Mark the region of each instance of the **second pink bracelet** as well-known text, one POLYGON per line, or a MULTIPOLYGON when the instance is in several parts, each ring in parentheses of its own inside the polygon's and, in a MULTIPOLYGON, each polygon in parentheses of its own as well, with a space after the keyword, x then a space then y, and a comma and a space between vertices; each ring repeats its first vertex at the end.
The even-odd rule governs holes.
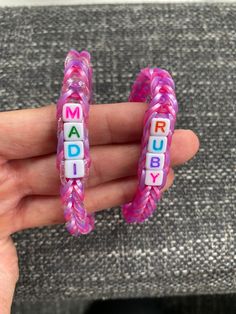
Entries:
POLYGON ((128 223, 139 223, 145 221, 154 212, 161 197, 161 190, 165 185, 169 171, 170 157, 170 147, 176 119, 176 115, 178 110, 178 104, 176 99, 174 82, 170 74, 165 70, 158 68, 145 68, 141 70, 134 83, 129 98, 130 102, 147 102, 147 109, 144 116, 143 125, 143 133, 141 145, 141 153, 138 168, 138 179, 139 181, 136 193, 132 201, 122 206, 122 212, 125 219, 128 223))

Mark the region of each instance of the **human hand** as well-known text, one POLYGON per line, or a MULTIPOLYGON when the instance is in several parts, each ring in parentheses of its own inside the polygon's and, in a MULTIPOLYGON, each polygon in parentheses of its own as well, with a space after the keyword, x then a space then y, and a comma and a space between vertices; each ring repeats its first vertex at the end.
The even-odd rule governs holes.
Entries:
MULTIPOLYGON (((19 277, 17 254, 15 247, 10 235, 24 229, 60 223, 64 223, 63 211, 59 195, 60 179, 59 173, 56 167, 56 155, 57 143, 56 130, 57 126, 56 115, 56 106, 53 104, 35 109, 14 110, 0 113, 0 136, 1 140, 0 149, 0 224, 0 294, 1 314, 9 314, 16 284, 19 277)), ((89 134, 91 161, 90 174, 86 183, 85 200, 84 204, 89 212, 93 212, 112 207, 131 201, 136 190, 137 182, 136 178, 143 124, 143 118, 146 107, 146 103, 118 103, 112 104, 91 105, 90 109, 89 128, 89 134)), ((183 164, 195 155, 199 147, 198 137, 191 130, 176 130, 173 135, 171 149, 171 167, 164 190, 170 187, 174 179, 174 172, 172 167, 183 164)))

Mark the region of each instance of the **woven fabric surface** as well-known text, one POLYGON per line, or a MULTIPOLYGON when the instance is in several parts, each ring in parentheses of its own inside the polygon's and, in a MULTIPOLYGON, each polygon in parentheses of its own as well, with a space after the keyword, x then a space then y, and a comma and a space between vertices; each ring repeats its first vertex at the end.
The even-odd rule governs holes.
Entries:
POLYGON ((156 66, 164 68, 171 72, 176 83, 176 91, 180 109, 176 127, 193 129, 200 138, 201 148, 196 157, 185 165, 176 169, 175 183, 171 189, 165 193, 152 218, 140 225, 129 225, 124 223, 119 208, 113 208, 96 214, 96 230, 85 237, 73 238, 67 233, 63 225, 26 230, 13 235, 19 255, 20 277, 15 296, 15 302, 79 298, 83 300, 107 298, 158 296, 236 292, 236 270, 235 159, 236 47, 236 5, 145 4, 141 5, 115 5, 23 8, 4 8, 0 10, 0 111, 38 107, 57 101, 63 76, 63 66, 65 55, 70 48, 85 49, 91 53, 94 72, 94 103, 122 102, 127 100, 132 83, 140 69, 147 66, 156 66))
POLYGON ((33 304, 29 303, 19 304, 14 304, 11 314, 90 314, 100 313, 107 314, 128 314, 132 313, 141 314, 152 314, 156 313, 161 314, 174 314, 172 313, 184 314, 235 314, 236 310, 236 298, 235 294, 224 294, 222 295, 202 295, 186 296, 178 297, 180 296, 158 298, 138 299, 119 299, 90 301, 72 300, 66 300, 59 302, 37 302, 33 304))

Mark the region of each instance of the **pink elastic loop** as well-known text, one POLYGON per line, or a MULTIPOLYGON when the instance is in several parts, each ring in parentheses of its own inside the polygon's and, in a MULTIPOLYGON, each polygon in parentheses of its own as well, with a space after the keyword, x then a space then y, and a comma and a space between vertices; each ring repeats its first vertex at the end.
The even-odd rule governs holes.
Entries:
POLYGON ((139 73, 133 85, 129 98, 130 102, 147 102, 147 109, 144 116, 144 123, 143 134, 141 144, 141 154, 139 159, 138 172, 138 179, 139 181, 136 193, 132 201, 121 206, 124 219, 129 223, 141 223, 151 216, 156 208, 156 203, 161 199, 161 190, 165 185, 169 169, 170 158, 169 154, 170 146, 178 109, 178 104, 176 99, 174 82, 170 74, 165 70, 158 68, 144 68, 139 73), (151 119, 159 117, 168 118, 170 122, 169 134, 167 136, 167 149, 164 154, 165 156, 165 163, 163 169, 163 177, 162 184, 158 186, 145 185, 145 175, 146 171, 145 167, 148 142, 150 135, 150 131, 151 119))
POLYGON ((56 166, 60 173, 61 185, 60 192, 61 200, 64 210, 64 217, 66 221, 66 227, 70 234, 74 236, 78 236, 82 234, 87 234, 94 229, 94 215, 87 212, 84 206, 84 183, 89 174, 90 161, 88 134, 88 121, 89 107, 91 103, 92 93, 92 68, 90 62, 90 54, 86 51, 78 52, 75 50, 70 50, 65 60, 64 78, 61 90, 61 94, 57 104, 57 111, 56 116, 58 120, 58 124, 57 137, 58 137, 56 166), (69 179, 64 177, 64 134, 62 116, 62 110, 65 103, 77 103, 81 104, 83 111, 84 133, 84 153, 85 175, 83 178, 77 178, 69 179))

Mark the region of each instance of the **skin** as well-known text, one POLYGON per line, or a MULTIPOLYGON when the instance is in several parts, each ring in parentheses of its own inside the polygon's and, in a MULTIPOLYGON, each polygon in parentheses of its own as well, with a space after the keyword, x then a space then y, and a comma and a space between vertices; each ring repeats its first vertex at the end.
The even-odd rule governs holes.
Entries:
MULTIPOLYGON (((63 212, 60 201, 59 193, 60 181, 59 174, 56 168, 56 150, 57 144, 56 131, 57 125, 56 118, 56 107, 54 103, 40 108, 8 111, 0 113, 0 136, 1 140, 0 147, 0 301, 2 314, 10 314, 11 306, 16 284, 19 277, 18 259, 16 249, 10 235, 21 230, 42 226, 64 223, 63 212)), ((101 104, 90 108, 89 131, 90 149, 92 162, 89 177, 86 184, 85 205, 88 211, 93 212, 116 206, 132 200, 137 186, 137 179, 136 175, 143 125, 143 116, 146 109, 146 103, 117 103, 113 104, 101 104)), ((164 191, 172 185, 174 178, 174 172, 173 167, 184 164, 196 154, 199 148, 199 141, 196 135, 190 130, 178 130, 174 131, 171 148, 171 167, 164 191)))

